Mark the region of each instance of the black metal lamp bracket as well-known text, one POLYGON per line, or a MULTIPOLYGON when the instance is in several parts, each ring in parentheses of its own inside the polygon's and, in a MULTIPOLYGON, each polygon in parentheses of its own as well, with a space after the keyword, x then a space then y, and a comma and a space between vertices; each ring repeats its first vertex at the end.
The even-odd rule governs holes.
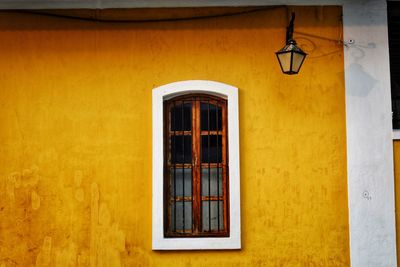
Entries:
POLYGON ((292 12, 292 16, 289 24, 287 28, 285 29, 287 29, 286 34, 286 44, 292 43, 296 43, 295 42, 293 38, 294 24, 295 17, 295 13, 293 12, 292 12))

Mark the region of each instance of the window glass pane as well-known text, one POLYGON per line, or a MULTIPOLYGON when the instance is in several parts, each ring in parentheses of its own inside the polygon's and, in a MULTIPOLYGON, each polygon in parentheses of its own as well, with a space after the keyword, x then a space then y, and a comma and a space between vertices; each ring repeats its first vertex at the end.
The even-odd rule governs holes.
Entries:
POLYGON ((223 201, 211 201, 205 200, 207 201, 202 201, 202 231, 218 231, 218 216, 219 218, 219 230, 223 230, 224 226, 223 219, 223 201), (219 217, 218 214, 218 208, 217 203, 219 203, 219 217))
POLYGON ((192 136, 188 135, 190 136, 171 136, 171 162, 174 163, 191 163, 192 161, 192 136))
POLYGON ((176 215, 175 213, 175 209, 173 201, 171 204, 171 228, 172 232, 174 230, 175 222, 175 215, 176 217, 176 230, 178 231, 187 230, 191 230, 192 228, 192 202, 190 201, 182 201, 174 203, 176 204, 176 215))
POLYGON ((222 162, 222 136, 220 135, 204 135, 202 136, 201 137, 201 162, 204 163, 209 163, 207 162, 214 163, 218 163, 222 162), (217 148, 217 144, 218 142, 218 146, 217 148))
POLYGON ((399 21, 400 7, 400 2, 396 1, 387 1, 388 21, 389 45, 390 67, 391 86, 392 106, 393 116, 392 114, 393 129, 400 129, 400 54, 398 50, 400 39, 400 25, 399 21))
POLYGON ((222 196, 223 192, 222 191, 222 168, 209 168, 211 169, 206 168, 202 168, 201 173, 202 179, 201 177, 202 189, 202 196, 218 196, 217 188, 218 186, 217 179, 217 175, 219 178, 219 196, 222 196), (209 177, 210 179, 210 195, 209 192, 209 177))
MULTIPOLYGON (((400 96, 393 96, 393 91, 392 94, 392 104, 393 116, 392 114, 393 129, 400 129, 400 96)), ((400 89, 399 90, 400 92, 400 89)))
POLYGON ((201 130, 206 131, 210 130, 211 131, 216 131, 217 129, 217 119, 218 121, 218 130, 222 130, 222 111, 221 107, 218 107, 218 118, 217 115, 217 106, 212 104, 204 103, 206 102, 201 102, 201 107, 200 105, 201 111, 201 116, 200 120, 201 124, 201 130))
POLYGON ((184 196, 191 197, 192 195, 192 176, 191 169, 188 168, 184 169, 176 169, 172 168, 170 172, 171 186, 171 188, 170 193, 172 198, 174 195, 174 189, 176 188, 176 196, 178 197, 182 197, 183 195, 183 190, 184 192, 184 196), (176 187, 175 187, 174 182, 174 170, 175 172, 176 187))
POLYGON ((178 102, 174 105, 176 106, 172 105, 171 110, 171 131, 191 131, 192 117, 191 111, 192 103, 184 103, 182 106, 182 102, 178 102))

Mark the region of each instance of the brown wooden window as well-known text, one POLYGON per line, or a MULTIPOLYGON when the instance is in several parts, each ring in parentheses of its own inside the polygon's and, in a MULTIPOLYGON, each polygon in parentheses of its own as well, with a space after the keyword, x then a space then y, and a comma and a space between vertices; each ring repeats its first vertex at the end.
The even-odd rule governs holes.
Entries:
POLYGON ((228 170, 227 135, 227 100, 218 97, 202 94, 192 94, 174 98, 164 102, 164 152, 164 191, 165 200, 164 213, 164 237, 224 237, 229 236, 228 170))

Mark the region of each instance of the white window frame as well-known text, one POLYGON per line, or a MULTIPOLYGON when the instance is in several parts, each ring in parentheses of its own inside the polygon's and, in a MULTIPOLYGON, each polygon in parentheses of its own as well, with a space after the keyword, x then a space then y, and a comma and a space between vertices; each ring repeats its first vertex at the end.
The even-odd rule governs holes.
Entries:
POLYGON ((240 180, 239 151, 239 128, 238 105, 238 88, 220 82, 201 80, 190 80, 171 83, 153 89, 152 95, 153 137, 153 164, 152 169, 153 173, 152 198, 152 250, 203 250, 226 249, 241 249, 240 204, 240 180), (228 104, 228 142, 229 164, 229 212, 230 230, 229 237, 223 237, 207 238, 203 237, 175 238, 164 237, 164 188, 163 184, 164 180, 164 166, 163 117, 163 102, 174 97, 194 93, 204 93, 214 95, 226 99, 228 104))

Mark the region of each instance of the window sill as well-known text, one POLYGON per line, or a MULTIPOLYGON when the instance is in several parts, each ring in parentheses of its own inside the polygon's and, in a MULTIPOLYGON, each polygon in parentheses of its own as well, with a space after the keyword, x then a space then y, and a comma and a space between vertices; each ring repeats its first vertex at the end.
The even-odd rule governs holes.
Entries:
POLYGON ((171 238, 153 239, 153 250, 228 250, 241 249, 240 237, 232 238, 234 237, 220 238, 207 238, 201 237, 203 238, 171 238))
POLYGON ((393 129, 392 135, 392 139, 395 140, 400 140, 400 129, 393 129))

